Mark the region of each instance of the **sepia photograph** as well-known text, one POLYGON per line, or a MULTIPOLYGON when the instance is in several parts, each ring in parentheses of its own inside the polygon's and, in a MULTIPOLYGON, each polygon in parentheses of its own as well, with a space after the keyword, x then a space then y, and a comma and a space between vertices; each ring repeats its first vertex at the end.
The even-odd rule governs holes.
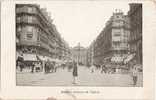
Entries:
POLYGON ((142 17, 142 10, 143 8, 142 3, 133 3, 123 2, 113 3, 114 5, 107 3, 95 2, 75 2, 73 1, 64 3, 60 1, 61 2, 37 3, 15 3, 15 31, 16 57, 15 61, 16 65, 16 86, 79 86, 122 87, 143 87, 143 69, 142 24, 143 24, 142 17))

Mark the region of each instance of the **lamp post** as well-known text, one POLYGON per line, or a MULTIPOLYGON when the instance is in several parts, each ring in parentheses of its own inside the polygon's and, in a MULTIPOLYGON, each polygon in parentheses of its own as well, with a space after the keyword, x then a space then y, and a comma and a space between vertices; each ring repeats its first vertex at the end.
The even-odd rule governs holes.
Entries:
POLYGON ((78 64, 79 66, 80 56, 80 41, 78 44, 78 64))

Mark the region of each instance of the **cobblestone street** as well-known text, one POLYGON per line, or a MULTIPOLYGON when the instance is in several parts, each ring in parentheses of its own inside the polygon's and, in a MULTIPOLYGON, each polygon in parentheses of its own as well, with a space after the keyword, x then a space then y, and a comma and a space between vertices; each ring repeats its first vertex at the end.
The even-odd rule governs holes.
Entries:
MULTIPOLYGON (((25 70, 22 72, 17 72, 17 85, 20 86, 72 86, 72 71, 70 72, 66 69, 58 69, 56 73, 49 73, 47 74, 40 72, 31 73, 25 70)), ((115 86, 119 87, 121 86, 125 87, 133 86, 133 84, 132 77, 128 74, 102 74, 101 75, 100 70, 97 70, 93 73, 91 73, 90 69, 87 68, 83 66, 79 66, 78 71, 78 78, 76 86, 115 86)), ((142 75, 138 75, 138 81, 136 86, 142 86, 142 75)))

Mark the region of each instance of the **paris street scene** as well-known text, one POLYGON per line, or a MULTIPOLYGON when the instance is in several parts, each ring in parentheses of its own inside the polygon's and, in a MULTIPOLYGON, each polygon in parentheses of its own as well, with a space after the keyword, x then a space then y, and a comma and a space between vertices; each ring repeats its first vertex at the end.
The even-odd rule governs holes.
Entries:
POLYGON ((113 87, 143 87, 143 67, 142 44, 142 3, 126 3, 118 2, 118 4, 111 4, 100 2, 79 1, 77 2, 72 1, 68 1, 64 3, 58 2, 43 3, 21 4, 15 4, 16 26, 16 85, 19 86, 90 86, 113 87))

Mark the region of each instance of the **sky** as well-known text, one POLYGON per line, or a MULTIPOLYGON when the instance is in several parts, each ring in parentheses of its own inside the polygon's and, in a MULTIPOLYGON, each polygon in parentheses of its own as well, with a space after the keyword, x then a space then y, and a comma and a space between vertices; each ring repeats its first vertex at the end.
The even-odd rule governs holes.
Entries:
POLYGON ((129 10, 129 6, 127 2, 120 1, 116 2, 96 1, 83 1, 79 0, 81 1, 60 1, 44 2, 40 3, 40 7, 42 8, 46 8, 49 13, 50 11, 51 18, 53 19, 53 23, 55 24, 58 31, 61 35, 62 38, 68 43, 70 47, 73 47, 78 45, 79 42, 80 44, 80 45, 84 47, 88 47, 91 43, 92 41, 96 39, 96 38, 100 33, 105 26, 105 24, 109 19, 115 11, 115 9, 120 9, 125 13, 123 14, 127 14, 128 10, 129 10))

